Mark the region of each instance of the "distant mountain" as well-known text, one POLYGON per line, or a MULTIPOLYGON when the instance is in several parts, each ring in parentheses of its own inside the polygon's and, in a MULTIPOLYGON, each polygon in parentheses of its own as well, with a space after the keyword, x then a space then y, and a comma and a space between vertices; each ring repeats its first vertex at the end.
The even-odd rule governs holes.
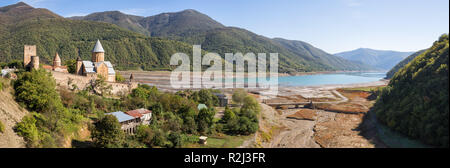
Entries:
POLYGON ((440 37, 438 41, 434 42, 433 46, 415 58, 409 63, 398 71, 390 81, 388 86, 382 89, 376 102, 372 109, 376 114, 378 120, 392 129, 414 139, 418 139, 425 143, 439 147, 449 148, 449 51, 449 38, 447 33, 440 37))
POLYGON ((365 48, 361 48, 351 51, 350 51, 334 54, 337 56, 344 58, 348 60, 354 61, 370 65, 383 70, 389 70, 397 64, 408 56, 414 53, 412 52, 401 52, 395 51, 377 50, 365 48))
POLYGON ((97 39, 99 38, 106 52, 105 59, 112 62, 118 69, 140 68, 145 70, 166 69, 172 68, 169 64, 171 55, 178 52, 183 52, 191 55, 192 51, 192 46, 186 43, 154 37, 149 37, 124 29, 112 24, 88 21, 65 19, 45 9, 36 9, 24 3, 17 4, 4 7, 0 7, 0 29, 6 33, 0 33, 0 61, 23 60, 23 45, 37 45, 37 53, 40 58, 41 62, 50 64, 56 52, 58 52, 63 62, 80 57, 84 60, 91 60, 91 51, 97 39))
POLYGON ((114 12, 113 16, 108 13, 112 12, 101 12, 82 17, 70 18, 112 23, 132 31, 141 33, 144 31, 131 28, 129 27, 141 27, 146 29, 147 33, 142 33, 148 35, 167 38, 174 40, 186 42, 190 44, 201 44, 203 49, 212 52, 216 52, 223 56, 226 53, 235 52, 274 53, 279 53, 279 62, 280 72, 326 71, 343 70, 370 70, 374 68, 340 58, 324 52, 310 45, 303 42, 278 39, 272 39, 256 34, 244 29, 233 27, 227 27, 216 21, 206 15, 194 10, 190 9, 179 12, 165 13, 148 17, 143 17, 127 15, 119 12, 114 12), (294 41, 295 44, 302 43, 300 46, 292 45, 294 41), (133 18, 139 18, 135 21, 133 18), (105 18, 104 16, 110 16, 105 18), (123 23, 129 23, 124 25, 123 23))
POLYGON ((405 66, 415 58, 426 51, 427 50, 423 50, 419 51, 409 56, 403 60, 391 69, 386 75, 386 79, 389 79, 393 77, 395 73, 399 71, 399 70, 405 66))
POLYGON ((376 70, 376 68, 369 65, 359 63, 347 60, 330 54, 305 42, 292 40, 288 40, 280 38, 274 38, 273 40, 277 42, 284 47, 293 53, 304 56, 307 60, 327 65, 331 67, 335 67, 342 70, 366 70, 371 69, 376 70))

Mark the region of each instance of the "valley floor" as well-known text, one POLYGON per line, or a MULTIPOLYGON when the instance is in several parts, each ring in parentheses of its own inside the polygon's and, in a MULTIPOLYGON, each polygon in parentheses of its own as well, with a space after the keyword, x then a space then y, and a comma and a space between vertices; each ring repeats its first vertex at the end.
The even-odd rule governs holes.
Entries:
POLYGON ((317 103, 315 109, 303 108, 296 108, 293 106, 283 106, 278 110, 261 102, 262 110, 260 125, 260 130, 256 133, 254 138, 244 143, 241 147, 285 148, 362 148, 387 147, 382 141, 378 139, 375 123, 365 117, 375 100, 368 100, 370 95, 367 91, 361 91, 368 88, 373 88, 386 85, 384 81, 364 84, 341 86, 281 88, 278 96, 268 98, 266 102, 303 102, 309 100, 316 102, 327 102, 322 104, 317 103))

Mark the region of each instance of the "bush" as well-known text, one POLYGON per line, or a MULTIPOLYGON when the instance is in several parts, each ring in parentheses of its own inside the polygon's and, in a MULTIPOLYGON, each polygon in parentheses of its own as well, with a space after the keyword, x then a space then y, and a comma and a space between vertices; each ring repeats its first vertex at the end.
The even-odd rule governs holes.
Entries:
POLYGON ((39 112, 43 112, 52 110, 53 106, 57 106, 62 105, 58 94, 55 89, 56 88, 56 84, 50 73, 46 72, 46 71, 42 69, 40 70, 34 70, 31 72, 26 72, 19 74, 18 79, 13 83, 15 91, 16 99, 19 102, 24 103, 28 110, 33 111, 39 112))
POLYGON ((121 82, 125 82, 125 78, 118 72, 116 72, 116 74, 115 78, 116 82, 123 83, 121 82))
POLYGON ((147 146, 151 146, 154 138, 154 134, 149 126, 145 125, 141 125, 137 127, 136 135, 135 135, 138 140, 143 143, 147 145, 147 146))
POLYGON ((105 116, 94 124, 94 128, 91 132, 91 136, 95 145, 98 147, 105 148, 117 148, 122 147, 125 141, 125 133, 121 130, 121 126, 116 117, 111 115, 105 115, 105 116))
POLYGON ((0 122, 0 133, 4 133, 5 129, 5 127, 1 121, 0 122))
POLYGON ((39 140, 39 133, 38 129, 36 125, 37 120, 35 119, 35 115, 38 115, 33 113, 24 117, 23 117, 22 121, 17 124, 16 127, 16 131, 18 134, 19 135, 23 137, 26 142, 27 140, 27 146, 30 147, 38 147, 40 143, 39 140))
POLYGON ((209 131, 209 128, 214 124, 213 119, 214 121, 215 111, 213 108, 206 109, 205 107, 205 109, 201 109, 197 116, 198 131, 204 134, 208 131, 209 131))
POLYGON ((247 95, 247 91, 246 93, 245 89, 243 89, 239 88, 241 89, 236 89, 233 94, 232 96, 232 100, 236 103, 241 104, 243 103, 244 99, 247 95))

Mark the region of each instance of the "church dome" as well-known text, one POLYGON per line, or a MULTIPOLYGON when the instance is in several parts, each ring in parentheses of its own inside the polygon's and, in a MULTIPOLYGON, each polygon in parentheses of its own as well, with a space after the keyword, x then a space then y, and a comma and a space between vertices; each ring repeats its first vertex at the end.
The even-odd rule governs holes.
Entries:
POLYGON ((104 53, 105 52, 102 46, 102 45, 98 39, 96 43, 96 44, 92 51, 92 52, 97 53, 104 53))

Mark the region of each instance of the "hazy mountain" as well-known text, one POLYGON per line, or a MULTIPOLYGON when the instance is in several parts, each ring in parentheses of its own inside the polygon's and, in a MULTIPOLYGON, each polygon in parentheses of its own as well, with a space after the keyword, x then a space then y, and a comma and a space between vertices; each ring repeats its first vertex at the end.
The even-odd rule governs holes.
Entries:
POLYGON ((391 69, 386 75, 386 79, 389 79, 393 77, 395 73, 399 71, 399 70, 405 66, 415 58, 426 51, 427 50, 423 50, 419 51, 409 56, 403 60, 391 69))
POLYGON ((360 48, 355 50, 334 54, 337 56, 344 58, 348 60, 354 61, 370 65, 384 70, 388 70, 395 66, 398 63, 410 55, 414 53, 412 52, 401 52, 395 51, 377 50, 365 48, 360 48))
POLYGON ((375 70, 378 69, 369 65, 355 62, 351 61, 335 56, 324 51, 309 44, 305 42, 292 40, 288 40, 280 38, 274 38, 273 40, 279 43, 284 47, 297 55, 302 55, 308 60, 327 65, 331 67, 335 67, 342 70, 364 70, 371 69, 375 70))
POLYGON ((169 13, 165 13, 148 17, 143 17, 127 15, 119 12, 114 12, 114 18, 120 18, 121 21, 111 18, 110 12, 102 12, 89 15, 85 17, 77 17, 71 19, 77 19, 92 20, 111 23, 133 31, 142 33, 143 32, 129 27, 137 27, 132 25, 137 25, 144 28, 153 36, 168 38, 174 40, 186 42, 190 44, 201 44, 203 49, 213 52, 216 52, 223 56, 226 53, 235 52, 274 53, 279 53, 280 72, 320 71, 347 70, 365 70, 374 69, 369 66, 342 59, 324 52, 310 45, 303 42, 296 41, 296 43, 302 43, 304 46, 291 45, 293 41, 289 42, 281 39, 272 39, 256 34, 244 29, 233 27, 227 27, 216 21, 206 15, 191 9, 179 12, 169 13), (134 20, 129 17, 138 18, 138 21, 134 20), (91 19, 92 15, 96 15, 95 19, 91 19), (127 26, 121 23, 129 23, 127 26), (110 16, 105 18, 102 16, 110 16))

